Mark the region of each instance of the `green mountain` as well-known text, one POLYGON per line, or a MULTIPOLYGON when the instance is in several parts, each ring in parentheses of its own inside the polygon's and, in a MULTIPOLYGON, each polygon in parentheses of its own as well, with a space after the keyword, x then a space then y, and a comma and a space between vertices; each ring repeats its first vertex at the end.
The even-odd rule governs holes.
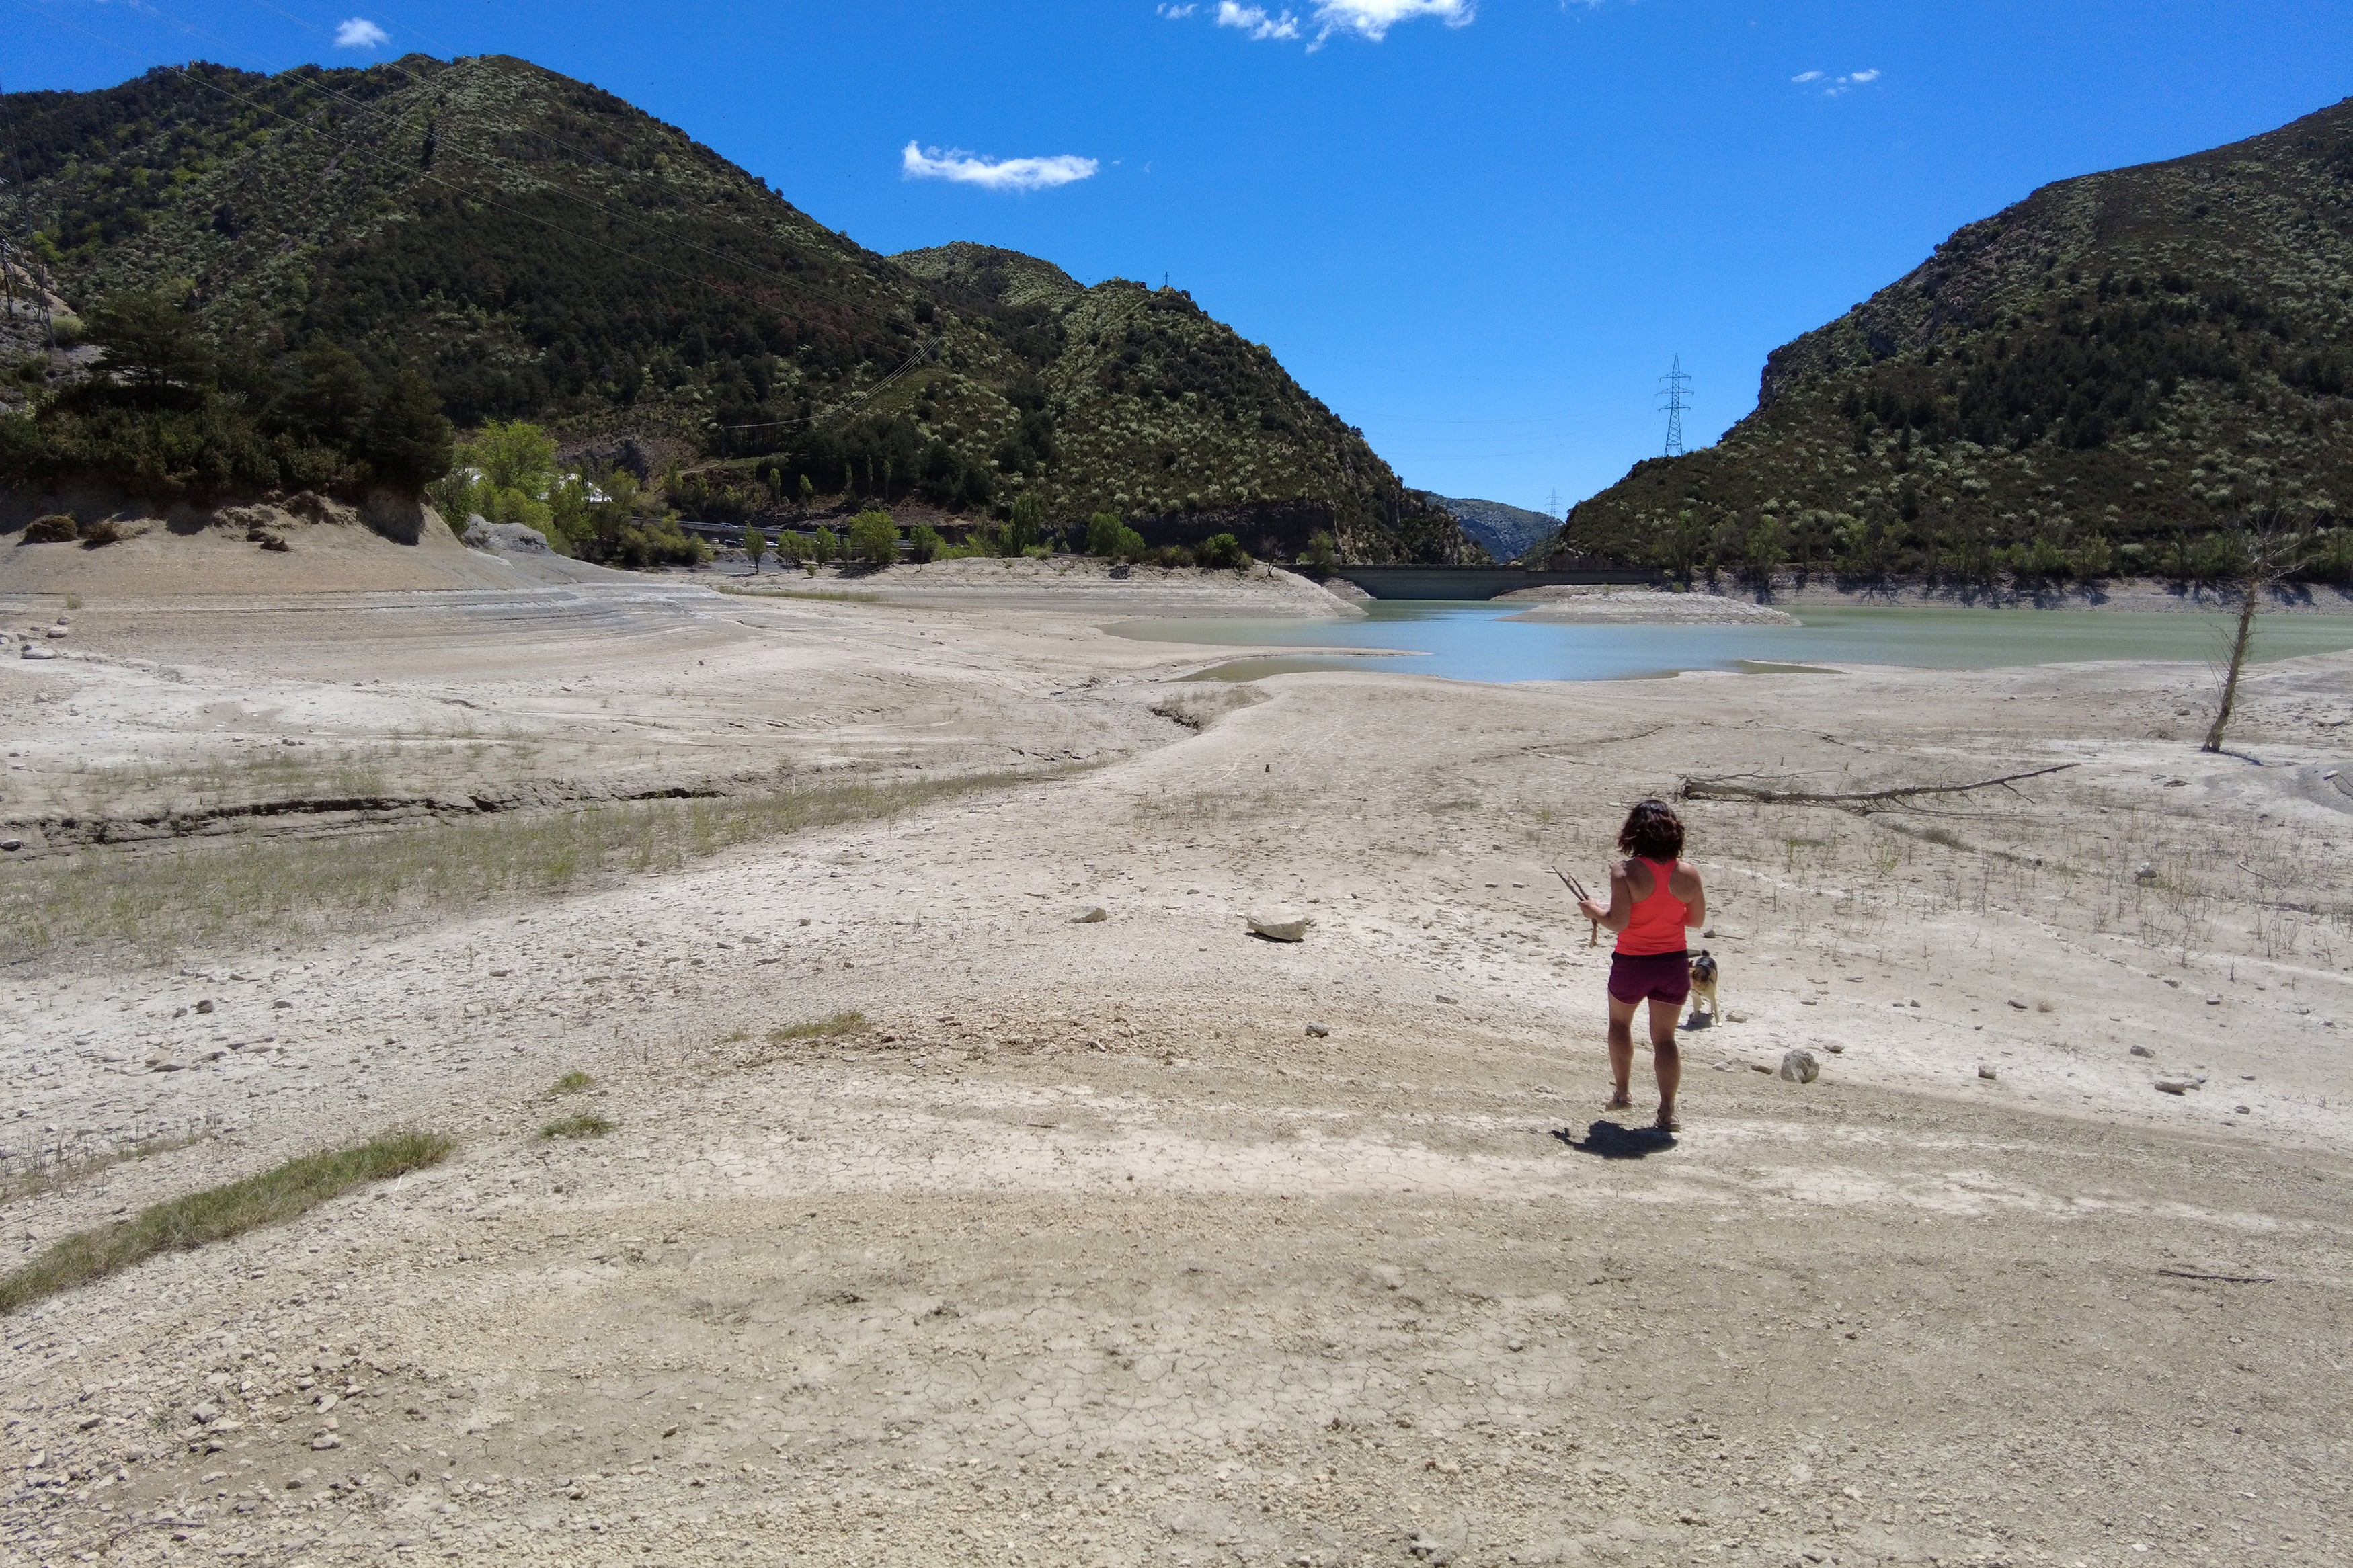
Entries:
POLYGON ((2351 100, 2259 137, 2189 157, 2063 181, 1952 236, 1921 266, 1841 318, 1774 352, 1764 368, 1757 408, 1707 450, 1647 461, 1574 510, 1553 547, 1578 557, 1641 562, 1684 570, 1796 564, 1864 575, 1917 572, 1951 579, 2096 577, 2118 571, 2202 575, 2228 562, 2228 527, 2255 512, 2280 516, 2314 543, 2324 573, 2353 573, 2353 529, 2337 525, 2353 499, 2353 110, 2351 100))
POLYGON ((1548 514, 1493 500, 1430 495, 1428 500, 1454 518, 1466 533, 1497 563, 1509 563, 1556 531, 1556 521, 1548 514))
POLYGON ((0 422, 0 473, 22 485, 93 470, 142 489, 202 493, 312 483, 355 488, 415 468, 416 377, 460 427, 522 417, 548 424, 571 452, 649 454, 706 470, 674 499, 748 515, 797 510, 806 495, 1003 512, 1025 490, 1040 496, 1049 526, 1113 510, 1157 543, 1230 530, 1264 548, 1296 549, 1319 527, 1360 559, 1453 559, 1469 548, 1449 517, 1413 502, 1385 463, 1273 361, 1176 292, 1113 279, 1090 289, 1039 259, 964 244, 889 259, 824 226, 711 150, 602 90, 509 58, 409 58, 364 69, 301 68, 269 78, 211 65, 160 69, 100 92, 14 94, 0 101, 24 174, 0 204, 0 229, 33 232, 50 287, 100 327, 99 303, 161 288, 202 352, 163 351, 179 370, 142 377, 142 392, 0 365, 31 424, 0 422), (385 424, 409 435, 379 452, 368 432, 385 424))

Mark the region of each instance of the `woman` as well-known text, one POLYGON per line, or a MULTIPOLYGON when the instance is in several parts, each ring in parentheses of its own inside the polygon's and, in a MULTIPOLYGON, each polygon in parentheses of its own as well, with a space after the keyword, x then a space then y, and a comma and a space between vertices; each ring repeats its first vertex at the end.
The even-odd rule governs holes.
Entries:
POLYGON ((1706 916, 1704 889, 1697 869, 1681 858, 1685 831, 1673 809, 1662 801, 1648 798, 1631 808, 1616 842, 1628 858, 1612 865, 1608 908, 1589 899, 1580 900, 1579 910, 1590 920, 1617 934, 1609 982, 1609 1049, 1615 1087, 1608 1110, 1630 1108, 1631 1022, 1637 1007, 1646 1002, 1660 1099, 1655 1125, 1663 1132, 1680 1131, 1674 1106, 1680 1080, 1680 1058, 1675 1033, 1690 984, 1685 930, 1704 925, 1706 916))

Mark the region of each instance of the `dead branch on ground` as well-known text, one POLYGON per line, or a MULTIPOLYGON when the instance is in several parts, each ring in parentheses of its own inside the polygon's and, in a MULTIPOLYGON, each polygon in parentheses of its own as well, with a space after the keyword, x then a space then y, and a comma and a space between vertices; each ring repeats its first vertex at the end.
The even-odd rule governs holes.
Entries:
POLYGON ((2019 782, 2054 773, 2080 765, 2071 763, 1965 784, 1905 785, 1874 791, 1832 793, 1778 790, 1739 783, 1735 777, 1704 778, 1684 777, 1679 791, 1681 799, 1747 801, 1752 803, 1833 805, 1866 813, 1875 806, 1908 805, 1917 797, 1959 795, 1993 787, 2008 788, 2019 782))

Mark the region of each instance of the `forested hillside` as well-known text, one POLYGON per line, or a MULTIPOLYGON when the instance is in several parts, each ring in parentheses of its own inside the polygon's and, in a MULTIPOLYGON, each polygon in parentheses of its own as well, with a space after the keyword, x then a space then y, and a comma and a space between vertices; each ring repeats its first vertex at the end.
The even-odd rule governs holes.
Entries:
POLYGON ((917 500, 951 510, 1001 513, 1029 491, 1054 524, 1108 510, 1170 537, 1309 518, 1361 559, 1453 559, 1466 547, 1451 519, 1411 502, 1387 465, 1274 362, 1174 291, 1114 280, 1086 289, 1044 261, 967 245, 887 258, 817 223, 756 178, 608 93, 515 59, 408 58, 382 67, 262 76, 211 66, 161 69, 102 92, 14 94, 0 103, 24 169, 0 225, 32 240, 51 287, 77 310, 65 333, 101 339, 138 313, 161 369, 109 346, 110 375, 27 358, 0 369, 17 417, 0 421, 0 467, 18 485, 95 474, 147 492, 197 493, 412 481, 421 415, 436 403, 460 429, 517 417, 546 423, 573 452, 652 454, 706 469, 692 494, 748 510, 917 500))
POLYGON ((1958 579, 2097 577, 2126 571, 2199 575, 2229 569, 2233 524, 2257 514, 2303 536, 2311 572, 2353 575, 2353 531, 2340 523, 2353 491, 2353 101, 2263 135, 2195 156, 2061 182, 1951 237, 1925 264, 1840 319, 1776 351, 1764 369, 1758 408, 1710 449, 1647 462, 1571 512, 1556 548, 1674 568, 1815 566, 1867 576, 1907 571, 1958 579))

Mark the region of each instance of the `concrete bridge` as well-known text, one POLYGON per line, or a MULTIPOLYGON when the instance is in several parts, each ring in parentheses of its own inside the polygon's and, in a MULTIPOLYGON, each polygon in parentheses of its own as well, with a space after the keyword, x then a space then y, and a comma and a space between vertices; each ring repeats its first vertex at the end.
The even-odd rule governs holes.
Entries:
POLYGON ((1657 572, 1641 568, 1604 568, 1551 571, 1485 566, 1407 565, 1340 565, 1332 574, 1354 584, 1374 598, 1442 600, 1488 600, 1519 589, 1556 585, 1653 584, 1662 580, 1657 572))

